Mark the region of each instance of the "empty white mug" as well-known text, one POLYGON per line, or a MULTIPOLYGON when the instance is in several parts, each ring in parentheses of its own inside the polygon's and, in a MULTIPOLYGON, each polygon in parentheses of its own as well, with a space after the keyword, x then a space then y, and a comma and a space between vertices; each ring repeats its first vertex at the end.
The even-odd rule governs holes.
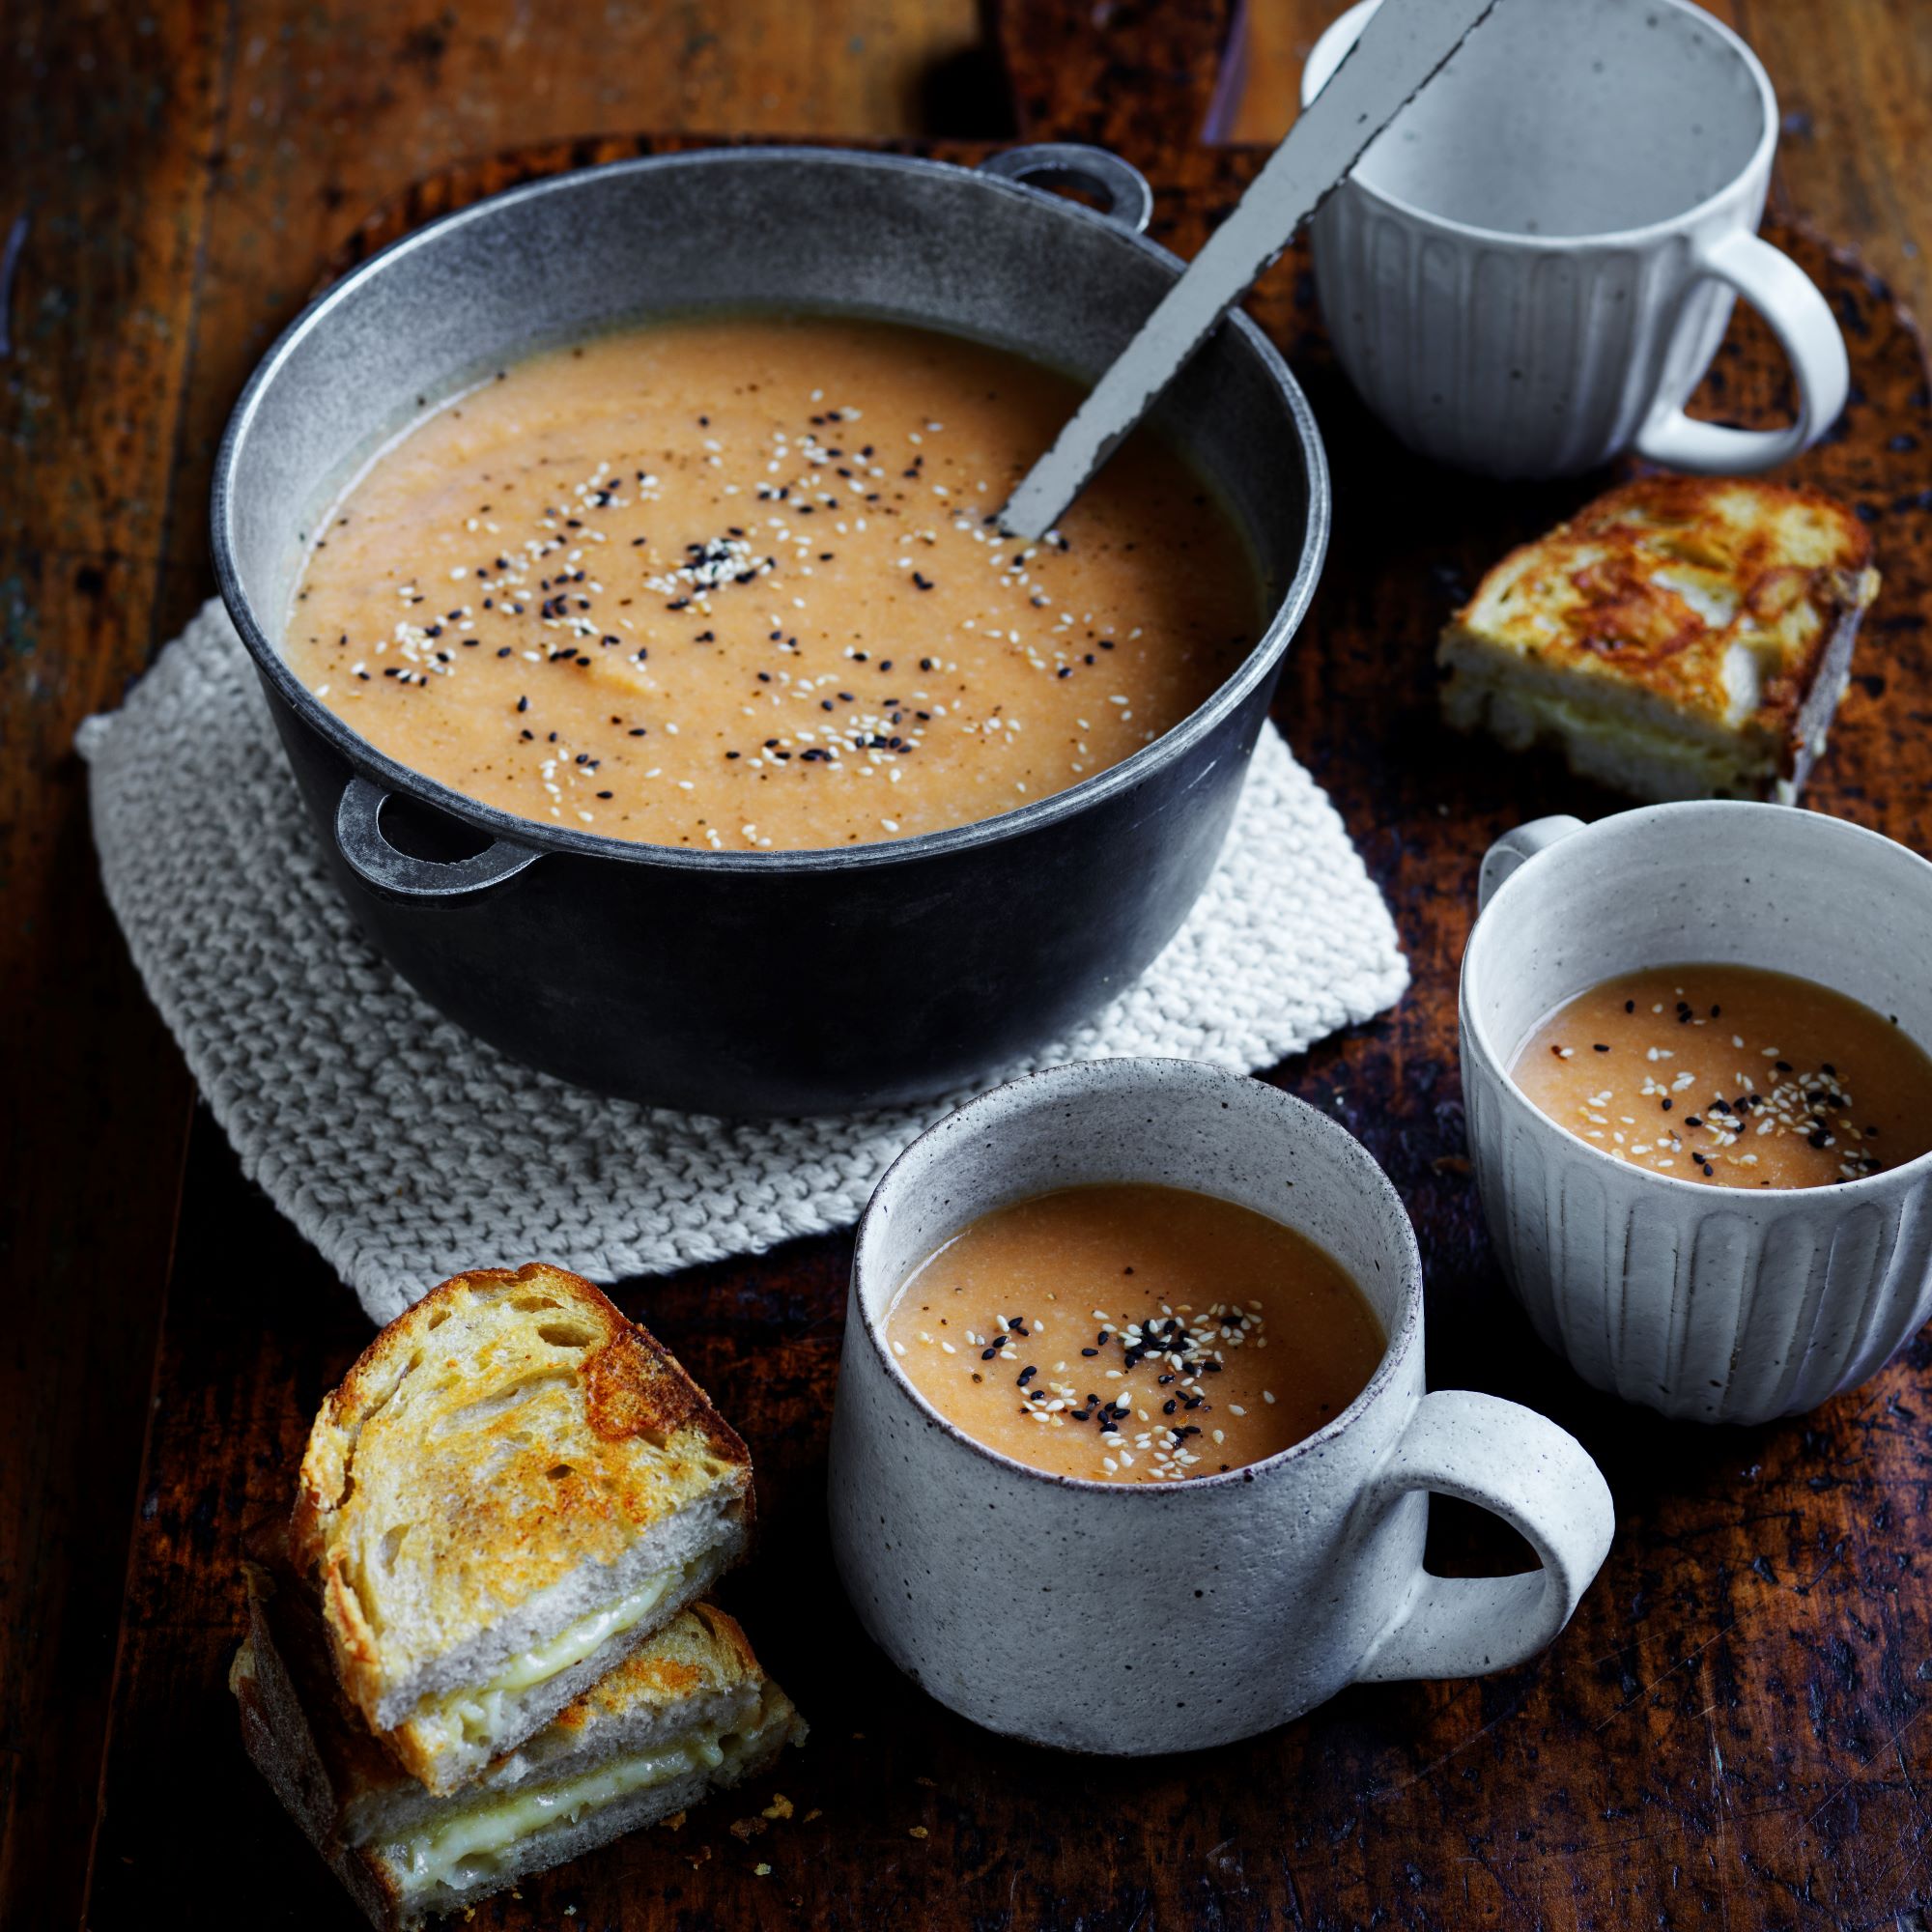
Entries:
MULTIPOLYGON (((1337 356, 1367 404, 1406 444, 1441 462, 1498 476, 1552 476, 1595 468, 1627 448, 1679 470, 1760 472, 1800 453, 1837 418, 1849 389, 1845 345, 1826 299, 1791 260, 1757 236, 1779 122, 1764 68, 1739 37, 1687 0, 1501 0, 1435 80, 1371 147, 1312 224, 1316 283, 1337 356), (1770 323, 1793 367, 1799 414, 1785 429, 1749 432, 1693 419, 1682 408, 1716 354, 1740 293, 1770 323)), ((1361 0, 1322 34, 1303 71, 1304 107, 1349 53, 1378 0, 1361 0)))

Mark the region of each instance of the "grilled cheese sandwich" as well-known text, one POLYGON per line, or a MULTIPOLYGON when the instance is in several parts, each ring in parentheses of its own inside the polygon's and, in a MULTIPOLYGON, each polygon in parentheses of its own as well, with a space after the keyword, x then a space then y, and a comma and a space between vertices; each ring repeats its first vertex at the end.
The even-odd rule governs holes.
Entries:
POLYGON ((1611 491, 1542 539, 1519 549, 1492 569, 1444 632, 1438 651, 1445 719, 1459 730, 1486 730, 1513 750, 1543 741, 1561 750, 1577 773, 1647 800, 1723 796, 1796 801, 1847 683, 1858 622, 1879 588, 1868 531, 1847 508, 1818 494, 1755 481, 1655 476, 1611 491))
POLYGON ((678 1364, 586 1281, 535 1264, 515 1272, 484 1269, 443 1283, 380 1334, 322 1406, 303 1459, 289 1541, 297 1566, 315 1582, 337 1673, 352 1703, 406 1769, 438 1794, 451 1791, 538 1731, 698 1595, 743 1551, 752 1504, 749 1454, 678 1364))

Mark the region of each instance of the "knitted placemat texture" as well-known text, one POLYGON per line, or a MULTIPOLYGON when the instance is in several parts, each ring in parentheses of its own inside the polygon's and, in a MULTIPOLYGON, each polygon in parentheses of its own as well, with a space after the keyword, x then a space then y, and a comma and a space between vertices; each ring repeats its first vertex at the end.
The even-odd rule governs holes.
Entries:
MULTIPOLYGON (((967 1094, 858 1116, 745 1123, 605 1098, 518 1065, 443 1018, 392 972, 360 934, 327 874, 247 653, 218 603, 211 602, 113 712, 88 720, 79 734, 104 886, 144 982, 245 1171, 353 1288, 372 1320, 385 1323, 442 1278, 469 1267, 544 1259, 604 1282, 668 1271, 853 1223, 893 1156, 967 1094)), ((1248 1071, 1265 1067, 1395 1004, 1408 979, 1390 916, 1331 804, 1266 724, 1217 872, 1182 929, 1142 979, 1090 1023, 1007 1073, 1071 1060, 1135 1055, 1184 1057, 1248 1071)))

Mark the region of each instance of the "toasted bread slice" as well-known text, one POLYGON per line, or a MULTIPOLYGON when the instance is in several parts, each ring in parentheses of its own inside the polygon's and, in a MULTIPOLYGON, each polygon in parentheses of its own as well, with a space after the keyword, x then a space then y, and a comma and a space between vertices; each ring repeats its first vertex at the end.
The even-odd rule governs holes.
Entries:
POLYGON ((1457 729, 1486 729, 1514 750, 1541 740, 1563 750, 1576 772, 1648 801, 1719 796, 1796 801, 1846 685, 1858 621, 1879 588, 1868 531, 1848 508, 1817 493, 1748 480, 1656 476, 1611 491, 1539 541, 1519 549, 1491 570, 1440 639, 1443 713, 1457 729))
POLYGON ((405 1768, 435 1792, 447 1792, 524 1742, 704 1590, 743 1550, 752 1505, 749 1453, 676 1361, 585 1280, 535 1264, 517 1271, 482 1269, 441 1284, 381 1333, 321 1407, 302 1462, 290 1535, 294 1560, 315 1581, 338 1673, 350 1699, 405 1768))
POLYGON ((408 1776, 363 1728, 332 1672, 327 1628, 303 1590, 273 1566, 247 1565, 249 1628, 229 1673, 248 1753, 284 1804, 380 1932, 409 1932, 429 1916, 464 1908, 518 1880, 695 1804, 710 1793, 770 1767, 787 1744, 803 1743, 807 1727, 784 1693, 764 1676, 738 1624, 707 1603, 686 1609, 516 1751, 497 1760, 460 1792, 439 1799, 408 1776))

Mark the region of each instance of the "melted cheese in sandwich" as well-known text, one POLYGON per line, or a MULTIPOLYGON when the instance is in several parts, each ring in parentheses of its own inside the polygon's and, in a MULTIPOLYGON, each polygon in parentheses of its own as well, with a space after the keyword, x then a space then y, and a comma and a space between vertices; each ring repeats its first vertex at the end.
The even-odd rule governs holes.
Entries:
POLYGON ((550 1829, 573 1826, 585 1816, 640 1790, 669 1783, 696 1771, 713 1771, 742 1757, 764 1740, 763 1722, 751 1732, 722 1736, 716 1729, 697 1729, 649 1751, 615 1759, 583 1774, 465 1805, 385 1851, 409 1898, 440 1887, 458 1890, 489 1875, 501 1854, 550 1829))
POLYGON ((578 1620, 540 1644, 514 1655, 490 1681, 480 1686, 462 1688, 423 1703, 416 1720, 440 1721, 470 1742, 490 1738, 500 1725, 505 1700, 543 1684, 585 1659, 611 1639, 635 1627, 689 1577, 695 1566, 689 1564, 659 1571, 617 1601, 578 1620))

